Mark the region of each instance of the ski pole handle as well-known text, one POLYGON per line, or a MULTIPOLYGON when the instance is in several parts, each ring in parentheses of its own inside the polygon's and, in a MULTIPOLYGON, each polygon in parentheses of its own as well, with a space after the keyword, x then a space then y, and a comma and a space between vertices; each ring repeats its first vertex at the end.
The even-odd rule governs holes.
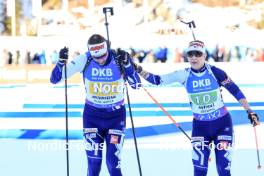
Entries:
POLYGON ((106 14, 108 13, 106 12, 110 12, 111 16, 115 15, 114 14, 113 9, 113 7, 104 7, 103 9, 103 13, 106 14))
POLYGON ((107 35, 107 48, 110 49, 110 44, 109 33, 108 26, 109 24, 107 18, 107 14, 109 11, 112 17, 114 13, 113 11, 113 7, 104 7, 103 10, 103 12, 105 16, 105 24, 107 35))

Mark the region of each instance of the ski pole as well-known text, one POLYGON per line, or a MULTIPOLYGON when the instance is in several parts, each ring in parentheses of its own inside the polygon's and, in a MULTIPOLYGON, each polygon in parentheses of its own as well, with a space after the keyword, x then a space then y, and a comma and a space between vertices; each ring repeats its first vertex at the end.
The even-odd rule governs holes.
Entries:
POLYGON ((106 27, 107 39, 107 46, 109 50, 110 48, 110 43, 109 32, 108 28, 109 24, 107 18, 107 13, 110 12, 110 15, 113 16, 114 15, 113 8, 114 7, 104 7, 103 10, 103 12, 105 16, 105 23, 104 23, 106 27))
POLYGON ((67 61, 64 62, 66 62, 65 65, 64 69, 65 85, 65 124, 66 128, 65 126, 66 143, 66 160, 67 172, 67 176, 69 176, 69 142, 68 127, 68 102, 67 87, 68 83, 67 82, 67 61))
POLYGON ((144 90, 149 96, 159 107, 163 112, 163 113, 167 115, 167 116, 180 131, 191 141, 191 138, 183 129, 173 118, 163 107, 149 92, 146 88, 142 86, 142 87, 144 90))
POLYGON ((136 135, 135 130, 133 118, 132 113, 130 99, 128 89, 127 83, 126 85, 126 89, 127 99, 129 111, 130 119, 132 128, 132 132, 135 146, 137 159, 138 167, 140 176, 142 176, 141 162, 140 161, 139 152, 138 148, 136 135))
MULTIPOLYGON (((173 118, 163 107, 151 94, 147 91, 147 89, 142 86, 142 87, 144 90, 154 102, 158 105, 165 115, 167 115, 168 118, 169 116, 169 118, 178 129, 190 140, 188 141, 192 141, 191 137, 185 132, 185 131, 173 118)), ((211 162, 211 158, 209 157, 208 161, 211 162)), ((209 148, 208 146, 207 148, 209 148)))
POLYGON ((192 33, 193 39, 196 40, 195 33, 194 35, 193 28, 196 28, 195 22, 194 21, 186 22, 185 22, 181 20, 181 22, 187 25, 188 25, 188 26, 190 29, 192 33))
POLYGON ((260 155, 259 151, 258 140, 257 135, 256 126, 253 127, 254 129, 255 142, 256 146, 257 158, 258 166, 257 164, 257 169, 261 169, 262 165, 261 167, 260 160, 260 155))
MULTIPOLYGON (((129 94, 127 84, 125 83, 126 88, 127 102, 129 110, 129 112, 132 128, 133 137, 135 146, 137 160, 139 172, 140 176, 142 176, 142 172, 140 160, 138 148, 136 136, 135 131, 134 123, 132 113, 131 107, 129 94)), ((113 7, 104 7, 103 10, 103 12, 105 16, 105 24, 107 35, 108 49, 110 49, 110 45, 109 34, 108 26, 109 24, 107 18, 107 14, 109 11, 112 16, 113 14, 113 7)), ((125 74, 125 73, 122 66, 121 67, 121 72, 125 74)), ((126 83, 125 77, 124 80, 126 83)), ((119 64, 120 66, 120 63, 119 64)))

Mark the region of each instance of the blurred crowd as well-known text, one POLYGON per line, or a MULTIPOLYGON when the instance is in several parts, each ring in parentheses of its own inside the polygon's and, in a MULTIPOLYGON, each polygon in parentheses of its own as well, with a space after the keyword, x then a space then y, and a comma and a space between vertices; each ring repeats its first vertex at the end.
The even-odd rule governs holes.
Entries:
MULTIPOLYGON (((115 10, 114 17, 109 17, 111 32, 110 31, 112 41, 116 41, 121 45, 115 47, 120 47, 125 46, 127 50, 137 63, 172 63, 187 62, 185 55, 185 49, 179 46, 173 46, 166 38, 164 43, 151 36, 169 37, 178 39, 186 38, 190 38, 189 27, 181 22, 181 20, 186 21, 195 20, 197 27, 195 34, 200 34, 202 40, 206 42, 216 38, 212 43, 219 42, 223 37, 229 46, 212 44, 208 45, 207 56, 207 60, 211 62, 233 62, 246 61, 251 62, 260 61, 264 61, 263 29, 264 21, 264 2, 258 0, 250 1, 235 0, 223 1, 215 1, 201 0, 197 1, 183 0, 124 0, 120 1, 106 0, 96 0, 92 1, 82 0, 78 1, 74 0, 63 1, 55 0, 38 1, 41 2, 41 7, 34 5, 37 1, 30 0, 17 0, 16 4, 18 16, 17 31, 13 31, 16 35, 27 36, 47 37, 54 36, 71 36, 74 34, 76 37, 86 35, 94 32, 105 33, 104 25, 105 17, 101 9, 106 6, 113 6, 115 10), (128 41, 122 44, 118 41, 128 41), (156 43, 161 46, 155 46, 156 43)), ((38 64, 44 64, 48 65, 56 63, 58 59, 58 46, 64 45, 56 39, 48 40, 39 40, 36 42, 25 42, 24 39, 13 40, 10 42, 4 41, 1 37, 0 44, 0 66, 7 65, 38 64), (49 49, 45 48, 48 43, 49 49), (24 48, 33 48, 28 50, 24 48), (41 44, 41 47, 36 45, 41 44)), ((0 13, 2 12, 2 22, 7 23, 10 18, 5 12, 7 5, 7 0, 0 1, 0 13)), ((70 58, 86 51, 84 50, 77 50, 70 47, 70 58)), ((6 31, 2 35, 11 35, 10 25, 4 25, 6 31)), ((75 44, 75 47, 81 47, 80 42, 75 44)))
MULTIPOLYGON (((260 61, 264 62, 264 48, 253 48, 241 46, 237 46, 230 48, 222 46, 217 45, 211 49, 207 49, 207 61, 216 62, 235 62, 246 61, 251 62, 260 61)), ((147 62, 157 63, 158 62, 164 63, 167 62, 173 63, 184 62, 188 62, 187 58, 186 57, 185 49, 182 50, 178 48, 169 48, 165 46, 163 46, 148 51, 144 50, 136 50, 132 48, 130 48, 130 52, 133 57, 136 61, 140 63, 147 62)))
MULTIPOLYGON (((207 60, 211 62, 241 62, 239 61, 256 62, 256 61, 263 62, 264 60, 264 48, 254 48, 239 46, 229 48, 222 46, 217 45, 207 50, 207 60)), ((39 51, 27 50, 19 50, 11 51, 7 49, 2 49, 0 52, 0 66, 9 65, 37 64, 55 64, 57 61, 59 56, 58 54, 59 50, 43 50, 39 51)), ((126 49, 130 54, 133 58, 135 62, 142 63, 172 63, 187 62, 186 54, 185 53, 185 49, 175 48, 171 48, 164 46, 159 47, 147 50, 146 49, 130 48, 126 49)), ((81 53, 80 51, 70 51, 70 58, 73 58, 81 53)))

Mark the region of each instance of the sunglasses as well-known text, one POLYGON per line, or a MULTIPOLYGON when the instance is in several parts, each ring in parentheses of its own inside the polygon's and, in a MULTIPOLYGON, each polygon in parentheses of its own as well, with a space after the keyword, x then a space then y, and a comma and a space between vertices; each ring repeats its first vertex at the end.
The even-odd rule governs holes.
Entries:
POLYGON ((204 54, 202 52, 198 51, 191 51, 187 53, 187 57, 194 57, 192 56, 199 57, 200 57, 204 54))

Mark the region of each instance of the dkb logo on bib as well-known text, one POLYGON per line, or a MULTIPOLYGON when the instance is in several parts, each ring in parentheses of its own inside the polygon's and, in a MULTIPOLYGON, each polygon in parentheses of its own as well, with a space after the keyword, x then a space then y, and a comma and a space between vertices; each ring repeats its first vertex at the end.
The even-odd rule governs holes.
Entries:
POLYGON ((92 76, 113 76, 112 70, 110 68, 102 69, 98 68, 100 69, 96 68, 92 68, 92 76))
POLYGON ((193 88, 201 87, 205 87, 211 85, 211 80, 209 79, 202 79, 200 80, 191 82, 193 83, 193 88))

